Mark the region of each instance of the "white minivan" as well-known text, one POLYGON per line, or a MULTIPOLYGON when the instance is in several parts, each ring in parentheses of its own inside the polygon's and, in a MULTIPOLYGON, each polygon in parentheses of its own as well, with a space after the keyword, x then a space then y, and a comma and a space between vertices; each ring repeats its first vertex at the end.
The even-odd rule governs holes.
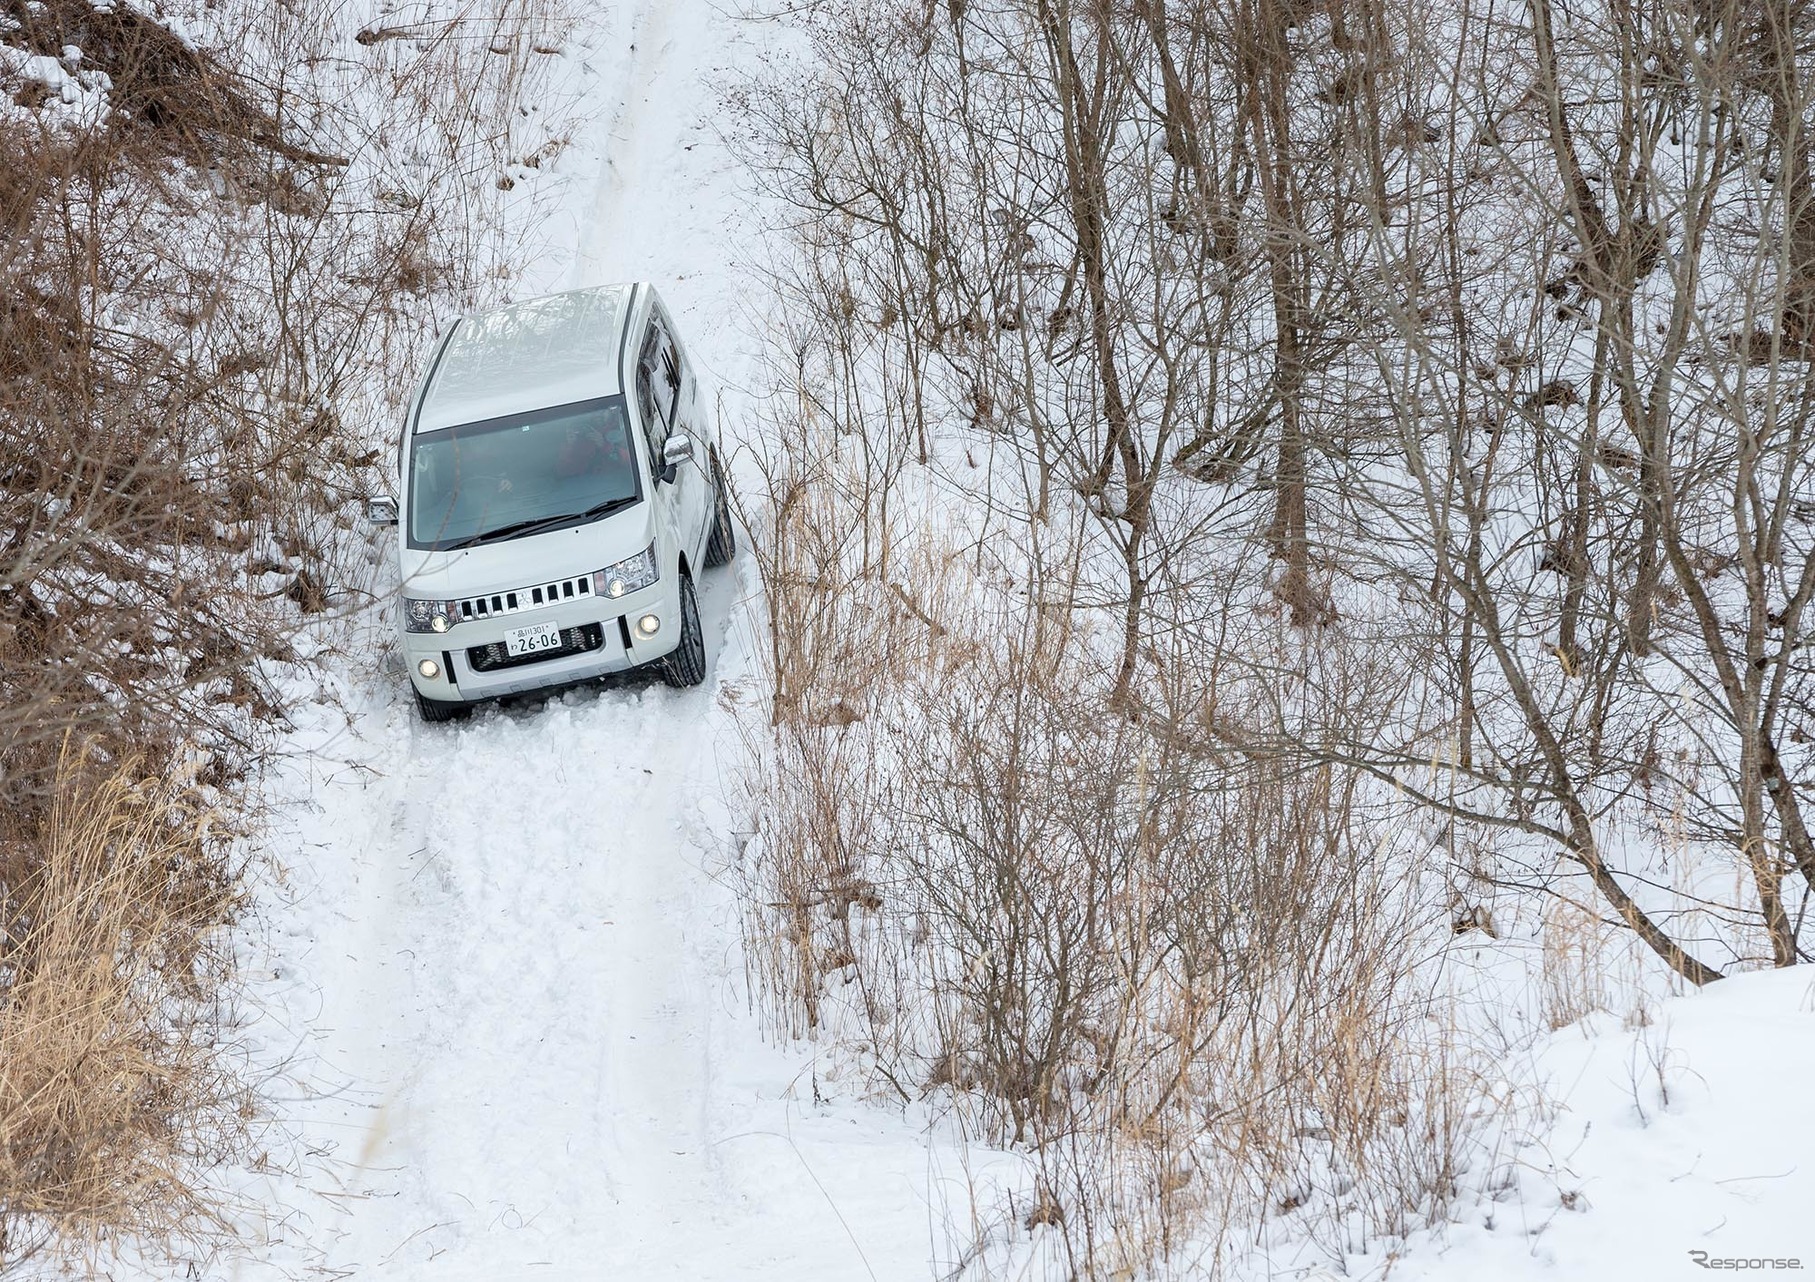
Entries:
POLYGON ((370 501, 371 519, 399 528, 402 645, 419 710, 430 721, 448 720, 483 700, 650 665, 672 686, 693 686, 704 680, 706 659, 694 579, 704 569, 730 560, 735 533, 717 449, 713 447, 696 370, 655 290, 648 283, 579 289, 460 319, 438 345, 408 410, 400 444, 400 495, 370 501))

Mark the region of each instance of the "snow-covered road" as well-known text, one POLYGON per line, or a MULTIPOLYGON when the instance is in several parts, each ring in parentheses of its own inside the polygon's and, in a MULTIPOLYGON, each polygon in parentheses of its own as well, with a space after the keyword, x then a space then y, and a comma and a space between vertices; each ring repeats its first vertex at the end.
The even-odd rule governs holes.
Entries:
MULTIPOLYGON (((277 1102, 300 1128, 300 1151, 246 1192, 273 1217, 252 1257, 219 1261, 224 1277, 923 1279, 947 1183, 924 1136, 886 1111, 816 1104, 810 1052, 766 1048, 742 995, 735 902, 718 878, 734 817, 722 799, 737 743, 728 707, 749 689, 749 644, 739 603, 754 587, 743 559, 702 584, 712 669, 705 687, 684 693, 637 681, 484 711, 464 725, 418 724, 400 675, 382 670, 385 612, 371 611, 348 654, 323 656, 324 689, 302 691, 288 758, 273 780, 274 845, 286 875, 261 910, 275 942, 257 993, 268 1007, 248 1032, 254 1054, 287 1059, 277 1102)), ((596 123, 562 163, 599 178, 577 183, 565 258, 545 264, 550 289, 641 277, 659 281, 710 378, 735 394, 750 366, 733 325, 740 256, 754 244, 730 162, 709 127, 713 73, 748 55, 743 28, 704 0, 642 0, 597 18, 572 57, 596 123)))
MULTIPOLYGON (((293 806, 292 904, 270 987, 286 991, 286 1011, 269 1022, 304 1034, 291 1071, 306 1148, 302 1181, 272 1184, 286 1215, 264 1259, 281 1270, 406 1278, 818 1278, 927 1276, 928 1164, 914 1135, 886 1113, 814 1105, 804 1062, 762 1045, 739 995, 734 904, 712 875, 728 813, 717 801, 726 726, 715 683, 689 693, 637 682, 492 711, 456 728, 422 727, 387 686, 351 678, 341 692, 352 721, 320 704, 315 749, 293 761, 296 781, 309 780, 315 804, 293 806)), ((729 574, 707 585, 719 680, 741 657, 723 638, 738 582, 729 574)))

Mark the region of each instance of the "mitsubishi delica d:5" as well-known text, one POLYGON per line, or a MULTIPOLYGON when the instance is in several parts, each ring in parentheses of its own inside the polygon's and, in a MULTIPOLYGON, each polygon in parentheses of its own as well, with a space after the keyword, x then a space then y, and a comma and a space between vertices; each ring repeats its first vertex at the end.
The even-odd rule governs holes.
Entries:
POLYGON ((398 527, 401 644, 419 709, 425 720, 444 721, 482 700, 648 666, 676 687, 697 685, 705 676, 705 651, 694 580, 704 568, 726 563, 734 552, 734 531, 718 452, 711 443, 695 368, 654 288, 639 284, 576 290, 460 319, 438 345, 408 410, 400 444, 400 497, 371 500, 370 519, 398 527))

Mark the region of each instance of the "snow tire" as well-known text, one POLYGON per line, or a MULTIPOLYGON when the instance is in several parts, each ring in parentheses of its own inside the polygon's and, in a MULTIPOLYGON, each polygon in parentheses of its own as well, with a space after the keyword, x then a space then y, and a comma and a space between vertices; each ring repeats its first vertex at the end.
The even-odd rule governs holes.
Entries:
POLYGON ((704 639, 695 592, 690 576, 683 575, 680 580, 680 639, 675 649, 662 661, 661 674, 665 683, 672 687, 685 688, 697 686, 705 679, 706 657, 704 639))
POLYGON ((430 723, 443 723, 456 720, 463 720, 471 713, 470 705, 459 702, 430 699, 415 691, 417 708, 422 721, 430 723))
POLYGON ((725 565, 732 559, 736 550, 735 530, 725 481, 716 449, 711 449, 711 466, 714 489, 714 510, 713 525, 704 556, 704 565, 709 568, 725 565))

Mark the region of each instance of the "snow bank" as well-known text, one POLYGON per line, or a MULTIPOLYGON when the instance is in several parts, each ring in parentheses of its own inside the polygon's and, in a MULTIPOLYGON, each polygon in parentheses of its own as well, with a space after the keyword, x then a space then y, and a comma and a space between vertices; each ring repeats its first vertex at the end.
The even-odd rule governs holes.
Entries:
MULTIPOLYGON (((1715 1260, 1798 1261, 1801 1269, 1815 1268, 1815 1232, 1807 1210, 1815 1201, 1815 1124, 1796 1098, 1794 1081, 1815 1059, 1815 968, 1745 974, 1658 1005, 1645 1025, 1630 1027, 1602 1015, 1556 1033, 1538 1060, 1557 1106, 1550 1133, 1531 1148, 1513 1183, 1492 1191, 1452 1229, 1443 1248, 1416 1247, 1391 1270, 1394 1279, 1526 1282, 1554 1278, 1660 1278, 1700 1276, 1698 1251, 1715 1260)), ((1752 1263, 1753 1275, 1793 1271, 1752 1263)))

